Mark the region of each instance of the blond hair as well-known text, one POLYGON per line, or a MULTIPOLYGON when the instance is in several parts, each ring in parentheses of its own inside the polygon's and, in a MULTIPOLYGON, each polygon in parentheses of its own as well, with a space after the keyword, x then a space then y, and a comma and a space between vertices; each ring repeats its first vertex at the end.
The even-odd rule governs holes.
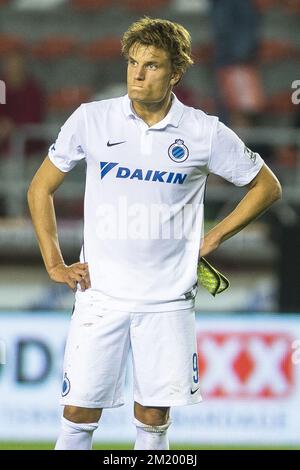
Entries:
POLYGON ((139 44, 164 49, 169 55, 174 73, 178 72, 182 75, 193 62, 191 55, 191 38, 189 32, 181 25, 167 20, 144 17, 133 23, 124 34, 122 40, 122 52, 125 57, 128 58, 131 47, 139 44))

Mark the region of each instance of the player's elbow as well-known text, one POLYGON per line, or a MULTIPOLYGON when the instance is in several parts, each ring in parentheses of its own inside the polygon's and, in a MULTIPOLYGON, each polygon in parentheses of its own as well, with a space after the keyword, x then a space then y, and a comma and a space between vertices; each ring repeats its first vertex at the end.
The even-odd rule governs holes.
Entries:
POLYGON ((268 204, 270 205, 274 203, 282 198, 282 188, 280 183, 276 176, 271 172, 269 172, 265 174, 263 179, 258 182, 259 185, 265 196, 264 196, 268 204))
POLYGON ((279 181, 278 181, 276 177, 273 182, 270 196, 271 196, 272 203, 273 203, 281 199, 282 197, 282 187, 279 181))
POLYGON ((260 171, 255 179, 251 183, 250 188, 253 189, 257 188, 257 190, 261 192, 263 198, 267 206, 272 204, 282 198, 282 188, 280 183, 278 179, 274 173, 270 169, 267 165, 263 165, 262 169, 260 171))

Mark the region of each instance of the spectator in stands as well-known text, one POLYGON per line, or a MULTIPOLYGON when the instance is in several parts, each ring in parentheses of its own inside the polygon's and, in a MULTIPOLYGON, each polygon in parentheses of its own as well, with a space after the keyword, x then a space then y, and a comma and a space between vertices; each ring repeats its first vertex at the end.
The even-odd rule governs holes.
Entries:
MULTIPOLYGON (((41 87, 34 78, 31 77, 27 70, 26 63, 26 55, 21 51, 14 51, 5 57, 3 61, 2 74, 3 79, 6 85, 6 104, 0 105, 0 156, 8 156, 11 150, 10 139, 17 127, 27 124, 37 124, 42 122, 44 118, 44 112, 45 98, 41 87)), ((41 148, 41 142, 28 141, 26 147, 26 155, 35 152, 40 152, 41 148)))
POLYGON ((234 127, 247 126, 253 124, 257 115, 262 111, 264 104, 264 97, 259 73, 255 64, 256 53, 259 40, 259 14, 254 0, 212 0, 212 22, 216 53, 215 57, 217 78, 217 95, 219 111, 224 121, 234 127))

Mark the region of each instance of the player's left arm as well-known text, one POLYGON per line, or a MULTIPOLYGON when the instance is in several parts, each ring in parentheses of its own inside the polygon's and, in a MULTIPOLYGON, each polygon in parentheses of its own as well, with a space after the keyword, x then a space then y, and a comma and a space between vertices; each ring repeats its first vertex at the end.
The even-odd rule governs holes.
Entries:
POLYGON ((247 186, 247 193, 232 212, 205 235, 201 246, 200 253, 201 256, 206 256, 218 248, 220 244, 240 231, 265 211, 276 201, 281 198, 282 194, 281 186, 277 178, 265 163, 256 176, 247 186))

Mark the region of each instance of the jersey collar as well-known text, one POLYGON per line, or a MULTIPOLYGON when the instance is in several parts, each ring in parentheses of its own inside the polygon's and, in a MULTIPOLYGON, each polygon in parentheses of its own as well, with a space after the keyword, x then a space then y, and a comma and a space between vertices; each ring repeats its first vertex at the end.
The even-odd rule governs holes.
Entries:
MULTIPOLYGON (((172 102, 171 107, 169 111, 166 116, 162 120, 151 127, 151 129, 163 129, 169 125, 171 126, 178 127, 180 121, 184 111, 184 105, 177 99, 176 95, 172 91, 172 102)), ((131 104, 131 100, 129 98, 127 93, 123 98, 123 109, 124 113, 127 118, 136 119, 140 119, 134 111, 131 104)))

